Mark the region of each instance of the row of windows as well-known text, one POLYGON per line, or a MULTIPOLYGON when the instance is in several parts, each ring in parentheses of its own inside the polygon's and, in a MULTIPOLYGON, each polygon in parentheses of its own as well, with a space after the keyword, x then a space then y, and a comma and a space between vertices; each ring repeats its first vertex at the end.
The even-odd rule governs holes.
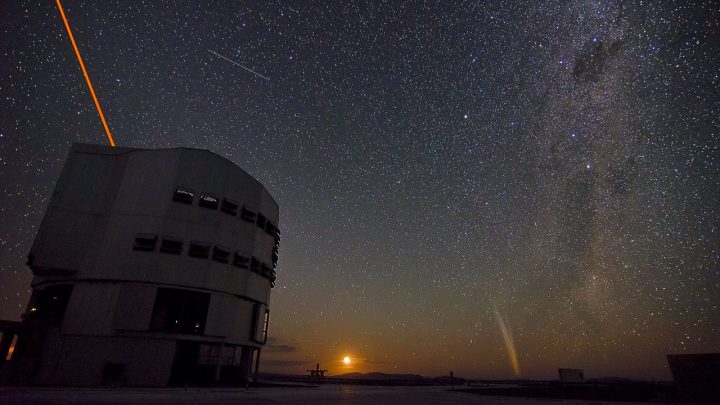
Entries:
POLYGON ((200 346, 197 363, 200 365, 213 366, 217 365, 218 363, 223 366, 240 366, 242 363, 242 358, 243 346, 212 344, 201 344, 200 346))
MULTIPOLYGON (((150 331, 204 335, 210 304, 211 297, 209 293, 170 288, 158 288, 156 295, 149 327, 150 331)), ((269 316, 267 305, 262 303, 256 303, 254 307, 253 326, 250 338, 255 342, 265 344, 267 339, 267 332, 269 316)), ((199 356, 209 362, 208 356, 217 361, 217 357, 220 353, 217 346, 213 348, 205 348, 206 352, 199 356)), ((233 358, 236 356, 228 356, 231 352, 227 347, 222 352, 224 356, 233 358)), ((233 362, 223 360, 223 364, 228 365, 233 362)), ((198 364, 205 364, 202 360, 198 364)), ((215 361, 209 364, 217 364, 215 361)))
MULTIPOLYGON (((234 216, 239 215, 241 219, 247 222, 255 223, 257 227, 263 230, 269 235, 274 237, 278 241, 280 237, 280 230, 268 219, 263 214, 254 211, 243 205, 242 206, 237 202, 227 198, 219 198, 209 193, 204 192, 199 194, 198 205, 201 207, 215 210, 219 208, 223 212, 229 215, 234 216)), ((195 192, 190 189, 182 187, 177 187, 174 192, 173 197, 174 201, 187 204, 193 204, 195 199, 195 192)))
MULTIPOLYGON (((189 243, 187 254, 191 257, 207 259, 210 258, 217 262, 229 264, 252 271, 263 276, 271 281, 271 286, 274 287, 276 278, 276 270, 278 257, 276 248, 273 248, 272 258, 273 262, 272 267, 269 266, 255 257, 246 255, 239 251, 233 251, 229 248, 221 245, 192 240, 189 243)), ((137 251, 142 251, 155 252, 158 244, 158 235, 149 233, 138 233, 135 237, 133 249, 137 251)), ((174 254, 179 255, 183 253, 184 242, 182 238, 164 235, 160 240, 159 251, 163 253, 174 254)))

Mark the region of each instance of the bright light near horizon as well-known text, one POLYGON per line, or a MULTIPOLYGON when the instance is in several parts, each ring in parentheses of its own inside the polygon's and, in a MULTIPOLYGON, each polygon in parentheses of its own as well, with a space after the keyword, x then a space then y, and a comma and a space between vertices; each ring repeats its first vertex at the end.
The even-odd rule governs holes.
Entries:
POLYGON ((350 365, 351 363, 351 358, 349 356, 345 356, 343 359, 343 363, 346 365, 350 365))

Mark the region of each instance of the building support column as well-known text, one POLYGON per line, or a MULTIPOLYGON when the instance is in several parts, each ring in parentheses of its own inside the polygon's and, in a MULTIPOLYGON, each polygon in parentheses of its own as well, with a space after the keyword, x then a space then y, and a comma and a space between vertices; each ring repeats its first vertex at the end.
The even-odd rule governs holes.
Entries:
POLYGON ((216 364, 215 363, 214 375, 213 379, 215 383, 218 383, 220 380, 222 363, 224 351, 224 343, 220 343, 219 348, 216 364))
POLYGON ((245 385, 249 382, 251 378, 250 374, 252 370, 252 362, 253 348, 249 346, 242 346, 242 349, 240 363, 240 378, 241 384, 245 385))
POLYGON ((258 381, 259 367, 259 365, 261 350, 259 347, 257 350, 256 348, 255 365, 255 369, 253 377, 253 381, 256 382, 258 381))

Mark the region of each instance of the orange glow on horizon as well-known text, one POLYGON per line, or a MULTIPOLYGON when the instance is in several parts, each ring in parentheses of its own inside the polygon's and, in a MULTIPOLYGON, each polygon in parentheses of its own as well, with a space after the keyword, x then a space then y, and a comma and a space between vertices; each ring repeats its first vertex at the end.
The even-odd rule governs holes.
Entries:
POLYGON ((106 121, 93 87, 77 46, 69 24, 65 14, 60 0, 56 0, 56 3, 59 10, 77 58, 94 102, 108 139, 112 147, 116 146, 106 121))

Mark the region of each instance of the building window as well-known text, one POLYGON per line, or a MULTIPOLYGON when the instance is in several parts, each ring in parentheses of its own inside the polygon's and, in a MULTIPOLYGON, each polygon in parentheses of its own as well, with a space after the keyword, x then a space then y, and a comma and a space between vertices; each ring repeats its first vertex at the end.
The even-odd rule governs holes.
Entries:
POLYGON ((275 234, 276 227, 268 220, 266 223, 265 230, 266 233, 271 236, 274 236, 275 234))
POLYGON ((201 207, 213 209, 217 209, 219 204, 219 199, 207 193, 203 193, 200 195, 199 202, 199 206, 201 207))
POLYGON ((220 355, 220 344, 201 344, 199 350, 198 355, 198 359, 197 363, 200 365, 213 366, 217 364, 218 358, 220 355))
POLYGON ((279 259, 279 251, 280 237, 280 233, 279 229, 276 228, 275 236, 274 241, 274 245, 272 249, 272 259, 273 269, 277 268, 277 263, 279 259))
POLYGON ((10 345, 6 354, 5 355, 5 361, 9 361, 12 359, 15 349, 17 345, 18 337, 18 335, 14 335, 12 338, 10 345))
POLYGON ((181 254, 183 246, 183 240, 180 238, 169 236, 163 236, 163 238, 160 247, 160 251, 164 253, 177 254, 177 255, 181 254))
POLYGON ((269 322, 269 311, 266 304, 256 304, 254 328, 253 335, 252 339, 258 343, 265 344, 267 339, 267 334, 269 322))
POLYGON ((208 258, 211 244, 207 243, 198 241, 191 241, 188 253, 189 256, 199 258, 208 258))
POLYGON ((267 220, 263 214, 258 213, 256 223, 259 228, 264 229, 265 229, 267 221, 267 220))
POLYGON ((213 255, 212 259, 215 261, 223 263, 228 263, 229 258, 230 254, 230 249, 219 245, 215 245, 213 249, 213 255))
POLYGON ((264 263, 263 261, 260 265, 260 273, 263 277, 270 278, 271 276, 271 270, 273 270, 264 263))
POLYGON ((29 308, 26 316, 28 320, 46 322, 50 324, 60 324, 64 316, 72 291, 72 285, 54 285, 38 291, 34 292, 31 298, 29 308))
POLYGON ((156 234, 144 233, 136 233, 135 238, 133 249, 140 251, 153 251, 155 250, 158 238, 156 234))
POLYGON ((242 268, 248 269, 250 265, 250 259, 249 257, 244 255, 239 252, 235 252, 234 254, 233 265, 242 268))
POLYGON ((150 330, 162 332, 192 334, 203 335, 209 306, 210 294, 178 289, 164 288, 158 288, 150 325, 150 330))
POLYGON ((239 208, 239 204, 229 199, 225 198, 224 197, 222 204, 221 209, 223 212, 233 216, 236 216, 239 208))
POLYGON ((251 256, 250 269, 251 271, 257 273, 261 272, 260 271, 260 264, 261 262, 256 258, 253 256, 252 258, 251 256))
POLYGON ((173 200, 179 202, 188 204, 192 204, 194 199, 195 193, 193 190, 183 187, 179 187, 174 190, 173 196, 173 200))
POLYGON ((201 344, 199 349, 198 358, 198 365, 216 366, 219 363, 224 366, 241 366, 243 346, 227 345, 221 346, 218 344, 201 344))
POLYGON ((245 206, 243 206, 241 210, 241 218, 244 220, 248 222, 255 222, 256 220, 256 213, 245 206))

